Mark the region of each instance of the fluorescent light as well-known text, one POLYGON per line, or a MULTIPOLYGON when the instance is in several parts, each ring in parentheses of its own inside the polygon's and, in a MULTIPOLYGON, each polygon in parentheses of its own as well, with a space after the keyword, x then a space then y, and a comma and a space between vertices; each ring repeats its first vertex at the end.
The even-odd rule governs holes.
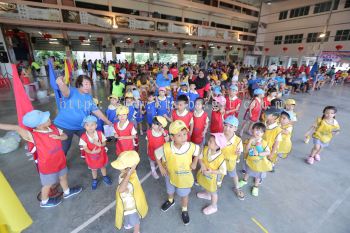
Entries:
POLYGON ((326 35, 326 33, 321 33, 319 36, 319 38, 324 38, 326 35))
POLYGON ((202 49, 204 47, 201 46, 198 48, 202 49))
POLYGON ((53 38, 49 38, 50 41, 57 41, 59 39, 53 38))
POLYGON ((161 43, 165 40, 161 40, 159 42, 161 43))
POLYGON ((59 44, 59 42, 55 41, 49 41, 49 44, 59 44))
POLYGON ((271 5, 273 3, 271 1, 267 1, 266 3, 267 5, 271 5))
POLYGON ((209 47, 213 49, 216 47, 214 46, 209 47))
POLYGON ((41 31, 37 32, 41 35, 42 35, 42 32, 41 31))
POLYGON ((117 29, 118 27, 117 23, 116 25, 115 23, 113 26, 114 29, 117 29))
POLYGON ((231 45, 228 47, 232 48, 234 46, 231 45))
POLYGON ((210 45, 209 43, 209 46, 213 46, 212 42, 210 45))
POLYGON ((127 40, 130 40, 130 38, 127 38, 127 40))
POLYGON ((121 43, 123 43, 122 39, 120 42, 121 43))
POLYGON ((185 43, 186 45, 191 44, 191 42, 187 42, 185 43))
POLYGON ((91 44, 89 43, 83 43, 80 45, 85 46, 89 46, 91 44))
POLYGON ((241 41, 240 38, 237 38, 237 41, 241 41))

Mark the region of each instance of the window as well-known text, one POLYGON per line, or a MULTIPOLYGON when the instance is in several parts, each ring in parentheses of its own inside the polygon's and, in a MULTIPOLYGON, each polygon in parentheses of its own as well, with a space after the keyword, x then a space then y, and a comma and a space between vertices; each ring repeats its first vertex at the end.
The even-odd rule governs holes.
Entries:
POLYGON ((89 9, 105 11, 108 11, 109 9, 107 5, 103 5, 90 3, 85 2, 75 1, 76 7, 84 8, 89 9))
POLYGON ((321 38, 320 39, 320 34, 322 33, 317 33, 317 32, 315 33, 308 33, 306 42, 308 43, 319 42, 327 42, 329 38, 330 32, 327 32, 325 37, 321 38))
MULTIPOLYGON (((316 4, 315 3, 314 14, 325 12, 328 11, 330 11, 332 5, 332 1, 327 1, 329 2, 324 2, 316 4)), ((333 10, 337 10, 339 4, 339 0, 335 0, 334 3, 333 10)))
POLYGON ((282 44, 283 36, 275 36, 274 43, 275 45, 282 44))
POLYGON ((211 27, 214 27, 226 29, 231 29, 231 27, 229 25, 221 24, 213 22, 211 23, 211 27))
POLYGON ((290 44, 301 43, 303 38, 303 34, 297 34, 293 35, 286 35, 285 37, 284 44, 290 44))
POLYGON ((175 21, 181 22, 182 20, 182 18, 177 16, 168 15, 164 14, 161 14, 161 19, 163 19, 175 21))
POLYGON ((188 23, 197 24, 202 25, 202 22, 203 21, 194 19, 186 18, 183 20, 188 23))
POLYGON ((290 16, 288 17, 292 18, 297 17, 304 16, 309 14, 310 6, 306 6, 304 7, 296 8, 291 10, 290 12, 290 16))
POLYGON ((139 15, 139 11, 134 10, 125 8, 116 7, 112 7, 112 11, 115 12, 124 14, 139 15))
POLYGON ((338 30, 336 33, 335 37, 335 41, 346 41, 350 40, 350 29, 346 30, 338 30))
POLYGON ((279 16, 279 20, 283 20, 287 18, 288 12, 289 11, 282 11, 284 12, 280 12, 279 16))
POLYGON ((248 32, 248 28, 238 27, 236 26, 232 26, 232 30, 240 31, 244 32, 248 32))
POLYGON ((350 0, 346 0, 344 7, 345 8, 350 8, 350 0))

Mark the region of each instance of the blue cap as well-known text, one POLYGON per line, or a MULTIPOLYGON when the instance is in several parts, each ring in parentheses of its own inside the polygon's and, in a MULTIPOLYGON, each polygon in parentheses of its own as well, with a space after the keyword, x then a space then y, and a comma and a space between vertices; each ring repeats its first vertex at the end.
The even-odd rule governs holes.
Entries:
POLYGON ((133 90, 132 93, 134 98, 139 99, 140 97, 140 92, 137 90, 133 90))
POLYGON ((238 87, 235 85, 231 85, 230 88, 232 91, 238 91, 238 87))
POLYGON ((82 125, 84 128, 85 123, 93 122, 97 123, 97 118, 95 116, 89 115, 90 116, 86 116, 83 120, 82 125))
POLYGON ((258 88, 254 90, 254 95, 261 95, 262 93, 262 96, 265 92, 260 88, 258 88))
POLYGON ((186 82, 182 82, 181 81, 180 86, 187 86, 187 83, 186 82))
POLYGON ((37 110, 32 110, 24 115, 23 118, 22 123, 26 126, 30 128, 35 128, 40 125, 43 124, 49 120, 50 116, 50 112, 48 111, 44 112, 37 110))
POLYGON ((224 121, 224 123, 229 124, 233 126, 238 127, 239 123, 239 121, 235 116, 231 115, 227 117, 224 121))

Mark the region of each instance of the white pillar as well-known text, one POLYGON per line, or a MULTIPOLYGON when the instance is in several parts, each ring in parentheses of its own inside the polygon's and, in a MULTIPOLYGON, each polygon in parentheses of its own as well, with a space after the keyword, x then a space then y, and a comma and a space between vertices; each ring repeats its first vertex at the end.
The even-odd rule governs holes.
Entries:
POLYGON ((266 55, 262 55, 260 61, 260 66, 264 66, 265 65, 266 55))

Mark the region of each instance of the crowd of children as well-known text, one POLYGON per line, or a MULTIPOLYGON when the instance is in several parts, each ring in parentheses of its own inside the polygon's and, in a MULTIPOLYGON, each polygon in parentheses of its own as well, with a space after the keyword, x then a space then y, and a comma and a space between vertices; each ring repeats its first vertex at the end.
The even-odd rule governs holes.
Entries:
MULTIPOLYGON (((112 93, 108 98, 109 102, 106 112, 107 119, 113 123, 112 132, 107 138, 102 131, 97 128, 98 119, 94 116, 87 116, 82 123, 86 131, 80 138, 79 145, 84 154, 86 163, 92 174, 91 189, 95 190, 98 185, 97 171, 101 170, 103 182, 109 185, 113 183, 106 170, 108 160, 106 144, 109 142, 115 144, 117 160, 111 163, 112 167, 121 171, 119 178, 116 199, 116 227, 120 229, 123 225, 127 229, 134 228, 134 233, 140 232, 140 219, 146 216, 148 209, 146 197, 136 173, 140 157, 138 153, 138 137, 144 134, 143 125, 147 126, 145 138, 147 142, 147 152, 151 173, 155 179, 159 179, 156 167, 165 178, 165 187, 168 197, 160 209, 165 212, 175 204, 175 194, 181 197, 181 214, 183 222, 186 226, 190 221, 188 207, 191 190, 194 184, 200 185, 204 191, 196 193, 197 197, 212 201, 202 210, 206 216, 218 211, 218 193, 225 175, 232 179, 234 192, 239 200, 244 200, 245 194, 241 188, 248 184, 249 176, 255 179, 250 193, 254 196, 259 196, 259 186, 268 172, 274 172, 279 160, 287 158, 292 149, 293 126, 297 121, 295 110, 296 103, 294 99, 289 98, 284 101, 280 97, 286 93, 278 84, 272 85, 262 82, 252 84, 252 99, 245 111, 239 134, 235 134, 239 128, 238 116, 241 109, 242 99, 238 95, 244 85, 249 85, 246 81, 226 80, 221 76, 222 84, 215 71, 211 71, 212 83, 212 90, 201 97, 197 92, 194 80, 180 78, 171 86, 154 88, 150 77, 146 83, 126 82, 126 90, 122 97, 112 93), (211 118, 206 110, 211 100, 211 118), (243 169, 239 173, 237 167, 240 162, 243 169), (170 122, 169 130, 165 129, 170 122)), ((25 130, 17 126, 0 124, 0 129, 9 130, 17 130, 26 141, 35 144, 38 155, 40 179, 42 184, 41 207, 51 207, 59 204, 61 200, 48 198, 49 187, 60 181, 65 199, 79 193, 81 188, 69 188, 67 182, 67 172, 65 156, 62 149, 61 142, 66 136, 62 131, 51 124, 48 113, 35 110, 25 115, 23 123, 32 130, 25 130)), ((339 125, 335 118, 337 108, 328 105, 323 112, 323 116, 317 119, 315 123, 305 135, 305 143, 309 140, 312 133, 314 147, 306 160, 309 165, 320 160, 320 151, 328 146, 333 136, 339 133, 339 125)), ((238 72, 235 67, 231 73, 238 77, 238 72)))

